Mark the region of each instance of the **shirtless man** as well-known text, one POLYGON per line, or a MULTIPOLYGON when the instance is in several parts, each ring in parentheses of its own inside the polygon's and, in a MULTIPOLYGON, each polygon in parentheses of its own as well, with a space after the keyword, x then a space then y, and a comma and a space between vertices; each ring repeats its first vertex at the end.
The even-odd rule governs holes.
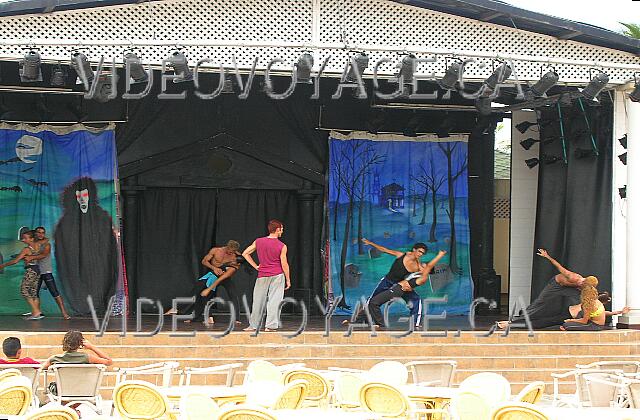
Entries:
MULTIPOLYGON (((239 318, 240 305, 239 298, 233 282, 228 281, 237 271, 240 265, 237 258, 241 256, 239 252, 240 247, 238 242, 230 239, 226 245, 227 246, 211 248, 207 255, 200 262, 212 271, 199 279, 205 281, 204 287, 196 298, 195 311, 195 320, 204 320, 204 309, 208 301, 216 296, 216 287, 221 284, 226 290, 230 300, 235 304, 236 323, 240 324, 239 318)), ((213 323, 212 317, 209 317, 208 323, 213 323)))
MULTIPOLYGON (((372 298, 381 293, 390 289, 398 283, 404 292, 401 297, 410 305, 410 314, 415 319, 416 325, 420 325, 422 308, 420 296, 414 291, 405 279, 409 274, 421 271, 423 264, 420 259, 427 251, 427 246, 423 243, 418 243, 414 244, 411 251, 407 252, 389 249, 380 245, 374 243, 362 237, 362 242, 367 245, 371 246, 382 252, 396 257, 387 274, 379 282, 366 303, 369 305, 372 298)), ((348 320, 342 323, 348 323, 348 320)))
MULTIPOLYGON (((556 267, 559 273, 552 278, 538 296, 526 309, 528 315, 535 328, 543 328, 552 325, 545 325, 552 321, 540 323, 533 321, 540 320, 552 320, 558 317, 556 315, 564 313, 569 306, 580 304, 580 291, 586 279, 580 274, 571 271, 562 266, 558 261, 551 257, 545 249, 538 249, 537 255, 549 260, 550 263, 556 267)), ((499 321, 498 327, 504 329, 509 325, 510 321, 499 321)), ((511 322, 524 320, 524 317, 520 316, 514 318, 511 322)))
POLYGON ((38 264, 40 271, 38 286, 38 296, 44 282, 47 289, 58 305, 65 320, 71 319, 65 308, 62 296, 58 290, 56 284, 52 271, 52 261, 51 246, 49 240, 46 236, 46 231, 44 227, 40 226, 35 229, 36 239, 36 243, 35 247, 39 254, 25 257, 25 261, 33 261, 38 264))

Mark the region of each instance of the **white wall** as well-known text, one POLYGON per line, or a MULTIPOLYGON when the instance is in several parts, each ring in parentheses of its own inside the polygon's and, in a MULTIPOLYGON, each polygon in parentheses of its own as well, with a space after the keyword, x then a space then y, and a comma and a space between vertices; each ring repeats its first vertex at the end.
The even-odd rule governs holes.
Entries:
POLYGON ((531 170, 526 166, 524 160, 539 156, 539 143, 537 143, 527 151, 520 146, 519 142, 530 137, 539 139, 538 126, 534 126, 522 134, 514 127, 521 122, 526 121, 536 122, 536 115, 533 111, 515 111, 512 116, 512 149, 511 198, 510 268, 509 301, 510 309, 517 301, 518 296, 522 296, 525 303, 529 303, 531 294, 530 290, 531 282, 532 264, 534 253, 534 237, 537 197, 538 165, 531 170))
POLYGON ((627 167, 620 162, 618 156, 626 151, 618 141, 628 131, 627 114, 623 90, 615 91, 614 111, 613 152, 612 156, 613 162, 612 215, 612 305, 613 310, 620 309, 626 305, 627 299, 627 286, 626 281, 627 273, 626 228, 626 200, 622 200, 619 195, 618 188, 623 187, 627 181, 627 167))

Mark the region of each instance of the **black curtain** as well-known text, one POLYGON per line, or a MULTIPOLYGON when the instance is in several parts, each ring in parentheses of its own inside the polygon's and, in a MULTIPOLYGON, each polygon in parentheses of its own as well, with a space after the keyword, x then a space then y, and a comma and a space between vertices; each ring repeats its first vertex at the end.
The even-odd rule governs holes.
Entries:
MULTIPOLYGON (((567 165, 561 160, 551 163, 554 158, 563 158, 559 113, 557 106, 542 112, 540 118, 541 143, 534 247, 545 249, 566 268, 586 276, 595 275, 600 280, 598 290, 611 290, 611 268, 612 200, 611 196, 612 168, 612 140, 613 118, 612 104, 608 102, 596 107, 584 105, 585 113, 575 101, 571 107, 562 107, 560 111, 565 130, 567 165), (589 155, 592 149, 589 131, 594 135, 599 156, 589 155)), ((532 300, 537 296, 548 281, 557 271, 548 261, 534 255, 531 286, 532 300)))
MULTIPOLYGON (((270 219, 279 219, 286 225, 282 240, 288 246, 293 286, 295 286, 297 268, 298 218, 295 192, 264 190, 229 190, 207 189, 164 188, 145 190, 140 198, 137 275, 137 296, 160 300, 166 310, 174 297, 189 297, 194 291, 197 278, 208 270, 199 262, 212 246, 224 246, 229 239, 237 240, 243 249, 258 237, 267 235, 267 224, 270 219)), ((233 278, 239 294, 246 294, 251 305, 252 292, 257 272, 247 264, 233 278)), ((221 292, 220 297, 226 298, 226 292, 221 292)))
POLYGON ((214 241, 215 235, 216 219, 215 215, 217 199, 216 190, 198 189, 152 189, 143 191, 140 202, 138 233, 138 251, 136 285, 138 296, 153 299, 159 299, 165 309, 170 308, 172 298, 188 296, 192 292, 194 281, 202 271, 200 262, 214 241))

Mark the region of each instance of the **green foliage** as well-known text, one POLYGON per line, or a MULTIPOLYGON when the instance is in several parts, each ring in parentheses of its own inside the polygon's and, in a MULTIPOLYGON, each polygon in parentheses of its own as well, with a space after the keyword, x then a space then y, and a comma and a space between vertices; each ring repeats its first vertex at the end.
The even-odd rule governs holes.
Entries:
POLYGON ((622 32, 625 36, 632 37, 630 38, 640 39, 640 24, 630 23, 625 23, 621 22, 619 23, 627 29, 623 29, 622 32))

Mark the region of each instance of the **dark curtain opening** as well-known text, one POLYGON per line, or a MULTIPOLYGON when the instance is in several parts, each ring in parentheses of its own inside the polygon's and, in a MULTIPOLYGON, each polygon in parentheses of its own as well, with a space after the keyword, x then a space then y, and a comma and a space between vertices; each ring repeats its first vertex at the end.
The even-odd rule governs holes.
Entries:
MULTIPOLYGON (((599 278, 599 290, 611 291, 611 269, 612 199, 611 195, 612 169, 612 145, 613 111, 610 102, 596 107, 584 105, 588 124, 578 102, 569 107, 562 107, 561 112, 565 131, 567 164, 560 160, 553 163, 544 163, 545 158, 552 161, 553 157, 563 158, 558 108, 554 107, 542 113, 540 160, 537 201, 537 211, 534 249, 544 248, 566 268, 586 276, 593 275, 599 278), (589 128, 596 142, 599 156, 588 156, 592 149, 589 128), (554 139, 545 145, 544 139, 554 139)), ((533 300, 557 271, 549 262, 534 254, 531 291, 533 300)))
MULTIPOLYGON (((229 239, 238 240, 243 251, 256 238, 267 235, 267 224, 270 219, 280 219, 286 227, 282 239, 287 246, 293 285, 295 289, 297 268, 298 216, 295 192, 267 190, 230 190, 208 189, 163 188, 145 190, 140 198, 140 210, 139 221, 137 287, 139 297, 143 297, 160 300, 165 310, 171 307, 173 297, 189 297, 194 293, 197 279, 208 270, 201 264, 201 260, 211 247, 225 245, 229 239)), ((239 295, 246 294, 249 305, 251 305, 253 288, 257 272, 246 263, 229 281, 234 281, 239 295)), ((226 291, 222 287, 219 296, 226 299, 226 291)))

